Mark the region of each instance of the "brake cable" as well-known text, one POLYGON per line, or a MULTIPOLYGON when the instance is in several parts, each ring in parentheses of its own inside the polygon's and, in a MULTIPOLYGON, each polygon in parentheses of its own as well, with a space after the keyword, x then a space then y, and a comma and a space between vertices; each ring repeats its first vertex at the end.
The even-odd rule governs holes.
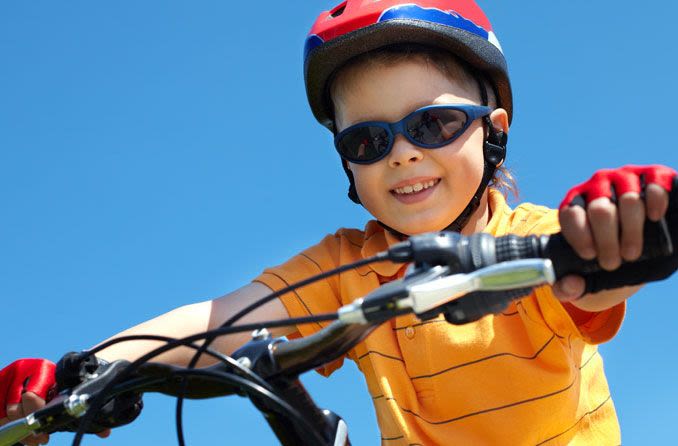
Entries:
MULTIPOLYGON (((73 442, 74 445, 79 445, 87 427, 94 420, 94 413, 100 409, 106 401, 105 397, 109 394, 114 385, 138 369, 140 365, 161 354, 179 346, 187 346, 195 348, 192 342, 204 339, 204 343, 198 348, 187 369, 192 371, 204 352, 208 351, 210 345, 218 336, 257 329, 299 325, 303 323, 327 321, 337 319, 338 315, 334 313, 323 314, 314 316, 240 325, 233 328, 232 324, 254 310, 276 298, 294 290, 323 279, 362 266, 388 260, 388 255, 385 251, 372 257, 348 264, 316 275, 285 287, 258 300, 242 310, 215 329, 180 339, 171 340, 159 339, 163 337, 149 337, 144 339, 159 340, 166 340, 166 344, 151 351, 131 363, 121 375, 115 378, 104 387, 93 400, 87 412, 80 423, 73 442)), ((177 434, 180 446, 184 446, 183 432, 181 418, 185 390, 184 386, 177 397, 177 434)), ((100 345, 91 350, 87 354, 91 355, 117 343, 141 339, 140 335, 117 338, 100 345)))
MULTIPOLYGON (((383 261, 388 259, 387 252, 380 252, 374 256, 344 265, 328 271, 315 275, 303 280, 290 285, 272 293, 252 303, 221 324, 221 327, 227 327, 232 325, 246 315, 269 302, 289 292, 334 275, 363 266, 383 261)), ((183 433, 183 419, 182 415, 184 399, 187 385, 185 382, 176 400, 175 416, 177 431, 177 439, 180 446, 185 446, 185 441, 183 433)), ((190 370, 194 369, 204 350, 198 349, 186 368, 190 370)), ((217 337, 210 338, 206 338, 203 346, 207 349, 217 337)))
MULTIPOLYGON (((268 383, 259 376, 243 365, 231 357, 211 348, 207 347, 206 352, 214 358, 247 376, 258 384, 264 387, 269 387, 268 383)), ((177 340, 177 338, 155 335, 132 335, 124 337, 116 338, 87 351, 82 353, 81 359, 94 355, 100 351, 113 345, 120 343, 138 340, 151 340, 162 341, 167 343, 177 340)), ((186 346, 195 350, 200 350, 204 346, 200 345, 191 344, 186 346)))
MULTIPOLYGON (((172 341, 151 351, 130 363, 124 371, 105 385, 93 399, 78 428, 73 441, 73 445, 79 445, 89 424, 94 420, 95 413, 105 404, 114 386, 137 370, 140 366, 156 356, 180 346, 186 346, 194 348, 193 342, 223 335, 241 332, 245 332, 266 327, 279 327, 307 323, 334 320, 338 317, 337 313, 328 313, 309 317, 294 318, 257 323, 247 324, 229 327, 222 327, 172 341)), ((137 339, 137 335, 117 338, 100 345, 93 350, 100 351, 114 343, 137 339)))

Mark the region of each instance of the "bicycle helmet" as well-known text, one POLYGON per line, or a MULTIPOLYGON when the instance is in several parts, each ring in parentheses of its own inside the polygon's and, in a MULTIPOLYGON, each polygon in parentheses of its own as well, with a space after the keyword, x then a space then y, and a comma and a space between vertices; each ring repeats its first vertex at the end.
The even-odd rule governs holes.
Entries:
MULTIPOLYGON (((333 105, 330 96, 330 83, 337 71, 353 58, 367 52, 398 44, 417 44, 449 51, 475 71, 475 75, 490 82, 497 98, 497 105, 505 109, 511 123, 513 110, 511 87, 506 62, 500 45, 484 12, 473 0, 347 0, 328 11, 322 12, 316 20, 307 37, 304 50, 304 77, 308 100, 314 116, 323 125, 335 133, 333 105)), ((484 146, 485 170, 480 186, 471 201, 462 213, 447 229, 460 231, 479 204, 480 200, 496 169, 504 160, 506 135, 495 132, 488 117, 484 122, 488 125, 488 140, 484 146)), ((349 196, 355 203, 360 203, 351 173, 343 161, 344 169, 350 181, 349 196)), ((480 90, 483 101, 487 102, 487 93, 481 80, 480 90)))
POLYGON ((483 75, 491 82, 497 96, 499 106, 507 110, 510 122, 512 115, 512 95, 506 62, 500 45, 485 14, 473 0, 346 0, 331 10, 322 12, 316 20, 307 37, 304 50, 304 76, 308 100, 314 115, 321 124, 334 131, 333 112, 328 83, 334 73, 352 58, 366 52, 390 45, 401 43, 416 43, 448 50, 483 75))

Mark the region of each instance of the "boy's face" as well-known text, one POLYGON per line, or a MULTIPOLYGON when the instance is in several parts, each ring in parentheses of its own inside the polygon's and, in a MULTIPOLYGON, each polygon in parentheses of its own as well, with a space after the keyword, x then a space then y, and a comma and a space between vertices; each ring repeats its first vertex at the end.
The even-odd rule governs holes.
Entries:
MULTIPOLYGON (((409 235, 445 229, 460 214, 470 201, 482 178, 484 165, 483 152, 484 130, 479 118, 457 139, 448 145, 435 149, 420 148, 412 144, 401 135, 397 136, 391 152, 384 158, 375 163, 367 165, 349 163, 362 204, 377 219, 398 231, 409 235)), ((435 68, 417 60, 412 60, 390 65, 379 65, 359 68, 357 72, 339 79, 333 95, 338 132, 355 123, 367 121, 395 122, 417 109, 430 104, 479 104, 479 91, 476 85, 465 85, 447 77, 435 68)), ((464 232, 473 232, 480 214, 488 212, 485 197, 475 216, 471 218, 464 232)))

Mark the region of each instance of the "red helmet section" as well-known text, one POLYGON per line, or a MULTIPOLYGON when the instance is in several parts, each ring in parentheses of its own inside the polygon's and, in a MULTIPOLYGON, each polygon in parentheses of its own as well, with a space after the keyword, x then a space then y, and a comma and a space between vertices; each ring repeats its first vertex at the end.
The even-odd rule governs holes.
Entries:
POLYGON ((410 0, 347 0, 331 10, 322 12, 317 19, 308 35, 316 35, 326 42, 350 32, 377 23, 383 12, 395 6, 415 4, 423 8, 433 8, 448 11, 452 10, 488 31, 492 31, 491 24, 482 9, 472 0, 419 0, 414 2, 410 0))

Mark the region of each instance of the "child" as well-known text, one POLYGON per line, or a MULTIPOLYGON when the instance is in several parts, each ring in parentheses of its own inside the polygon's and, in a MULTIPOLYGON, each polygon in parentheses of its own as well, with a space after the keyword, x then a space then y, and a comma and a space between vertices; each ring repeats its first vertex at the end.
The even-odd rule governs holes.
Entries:
MULTIPOLYGON (((364 231, 343 229, 279 267, 268 269, 250 284, 221 299, 183 307, 120 334, 151 333, 180 336, 214 327, 255 299, 298 280, 372 254, 409 235, 447 229, 469 234, 476 232, 534 234, 555 232, 560 228, 556 211, 528 204, 509 210, 498 187, 510 185, 510 178, 500 171, 512 114, 511 89, 503 55, 484 13, 471 1, 350 1, 320 16, 307 42, 305 70, 309 101, 317 119, 336 133, 336 145, 349 181, 349 198, 363 205, 377 220, 369 222, 364 231)), ((425 323, 406 315, 384 325, 349 354, 365 374, 380 426, 383 444, 530 444, 541 443, 618 444, 620 440, 616 417, 595 345, 612 338, 622 321, 628 289, 583 296, 582 280, 569 276, 551 288, 541 288, 500 314, 463 326, 451 326, 440 318, 425 323)), ((578 188, 565 201, 559 217, 563 232, 583 258, 597 258, 606 270, 639 256, 643 218, 659 219, 665 211, 672 173, 658 167, 620 169, 600 175, 578 188), (647 212, 640 198, 640 176, 645 176, 647 212), (578 194, 586 197, 586 207, 570 205, 578 194), (619 206, 612 204, 610 181, 615 185, 619 206)), ((403 274, 401 266, 385 263, 354 270, 290 294, 250 315, 246 320, 265 320, 330 311, 403 274)), ((50 384, 50 366, 42 362, 12 366, 23 376, 43 376, 42 386, 28 389, 43 397, 50 384)), ((114 346, 101 354, 104 359, 134 359, 155 344, 136 343, 114 346)), ((7 418, 33 410, 42 403, 28 394, 22 406, 8 400, 7 418)), ((219 339, 215 345, 228 354, 248 338, 246 334, 219 339)), ((319 325, 306 325, 274 332, 278 335, 307 335, 318 330, 319 325)), ((185 363, 192 352, 178 349, 158 359, 173 363, 185 363)), ((340 365, 337 361, 323 368, 327 374, 340 365)), ((46 440, 44 436, 27 440, 27 445, 46 440)))

